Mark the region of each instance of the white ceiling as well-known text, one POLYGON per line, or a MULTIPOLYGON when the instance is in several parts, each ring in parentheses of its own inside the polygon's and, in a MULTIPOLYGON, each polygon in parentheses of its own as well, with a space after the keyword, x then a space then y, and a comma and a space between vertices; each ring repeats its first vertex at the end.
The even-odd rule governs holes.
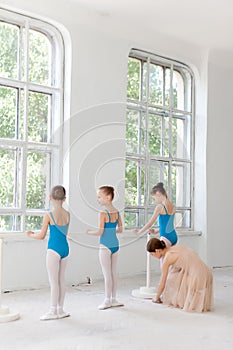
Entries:
POLYGON ((123 21, 127 21, 131 22, 133 20, 136 25, 155 31, 177 37, 185 41, 209 48, 218 47, 226 49, 233 49, 233 0, 69 0, 101 15, 117 18, 123 21))

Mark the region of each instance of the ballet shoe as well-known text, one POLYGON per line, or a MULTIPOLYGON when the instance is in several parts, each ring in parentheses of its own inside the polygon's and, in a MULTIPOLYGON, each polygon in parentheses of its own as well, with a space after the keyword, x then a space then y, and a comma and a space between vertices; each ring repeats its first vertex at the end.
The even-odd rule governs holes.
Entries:
POLYGON ((120 302, 115 299, 112 299, 111 305, 113 306, 111 307, 120 307, 124 306, 124 304, 120 302))
POLYGON ((69 313, 64 311, 60 311, 59 313, 58 311, 58 318, 60 319, 68 317, 70 317, 70 314, 69 313))
POLYGON ((111 308, 112 304, 111 305, 110 301, 105 301, 100 305, 98 307, 99 310, 104 310, 110 308, 111 308))
POLYGON ((41 322, 42 321, 49 320, 54 320, 58 318, 58 315, 57 314, 52 312, 49 312, 45 314, 40 317, 41 322))

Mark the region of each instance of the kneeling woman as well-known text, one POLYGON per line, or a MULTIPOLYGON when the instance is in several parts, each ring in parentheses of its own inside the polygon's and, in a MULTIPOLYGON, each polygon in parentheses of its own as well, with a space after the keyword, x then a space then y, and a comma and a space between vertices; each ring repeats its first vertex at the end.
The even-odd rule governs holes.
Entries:
POLYGON ((170 247, 166 247, 164 242, 156 238, 152 238, 147 244, 147 250, 152 255, 158 259, 163 258, 161 279, 159 283, 156 296, 152 301, 156 303, 162 303, 183 309, 183 310, 193 312, 201 312, 210 311, 213 307, 213 277, 210 269, 199 257, 195 252, 185 246, 177 245, 170 247))

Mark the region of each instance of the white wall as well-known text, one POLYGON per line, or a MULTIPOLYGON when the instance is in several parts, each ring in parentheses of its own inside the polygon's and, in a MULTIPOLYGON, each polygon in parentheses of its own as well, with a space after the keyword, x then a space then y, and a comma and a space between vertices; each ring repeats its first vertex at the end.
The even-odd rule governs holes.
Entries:
MULTIPOLYGON (((72 61, 71 76, 67 76, 66 95, 69 99, 69 90, 71 86, 71 105, 66 110, 65 123, 67 134, 64 159, 65 177, 64 181, 69 193, 68 205, 72 215, 71 232, 77 243, 71 242, 71 256, 67 276, 68 283, 77 283, 89 276, 94 279, 102 276, 98 261, 97 238, 87 237, 84 233, 87 228, 97 226, 97 208, 95 194, 96 187, 107 182, 114 185, 117 191, 116 205, 122 210, 124 205, 125 106, 126 98, 127 58, 131 47, 143 49, 182 61, 193 69, 196 79, 196 126, 198 130, 196 136, 195 155, 197 167, 195 173, 195 229, 202 232, 202 236, 195 236, 180 237, 180 242, 196 250, 206 261, 206 251, 208 251, 209 262, 214 265, 229 265, 232 257, 227 234, 223 233, 226 241, 225 252, 220 258, 216 251, 218 244, 217 240, 222 220, 227 217, 222 209, 222 217, 217 217, 212 199, 216 192, 215 184, 219 180, 216 174, 211 171, 211 158, 217 152, 220 158, 219 144, 212 134, 212 129, 222 131, 221 141, 225 146, 231 143, 230 134, 230 78, 228 101, 224 108, 224 115, 227 119, 227 131, 218 118, 221 107, 218 103, 219 88, 214 85, 215 76, 224 84, 224 79, 219 74, 215 75, 215 63, 208 62, 208 48, 201 48, 178 40, 170 36, 155 32, 145 32, 134 25, 133 19, 118 21, 113 17, 106 16, 85 10, 67 1, 45 1, 35 2, 22 0, 2 1, 2 2, 58 23, 65 36, 65 44, 67 48, 67 66, 72 61), (208 124, 208 145, 206 145, 207 125, 207 113, 210 109, 208 124), (208 161, 208 174, 206 178, 206 157, 208 161), (208 105, 207 110, 207 88, 209 84, 208 105)), ((25 239, 16 241, 11 239, 4 243, 3 289, 36 288, 47 284, 47 277, 45 267, 46 242, 36 242, 25 239)), ((137 240, 132 236, 123 234, 121 241, 122 247, 119 259, 119 275, 133 274, 145 271, 146 260, 145 247, 145 239, 137 240)), ((218 199, 226 205, 226 210, 230 211, 230 198, 221 195, 218 199)), ((229 63, 224 61, 222 68, 224 75, 232 74, 229 63)), ((158 269, 158 262, 153 262, 153 269, 158 269)), ((224 173, 227 169, 228 165, 224 163, 224 173)), ((230 171, 226 178, 230 180, 230 171)), ((230 153, 230 146, 226 152, 230 153)), ((215 57, 211 53, 210 58, 215 57)))
POLYGON ((208 199, 207 208, 208 236, 208 259, 213 266, 233 266, 233 258, 232 250, 233 242, 232 212, 233 206, 232 202, 233 194, 233 188, 232 184, 233 174, 233 165, 232 161, 233 139, 232 135, 233 127, 233 52, 228 52, 216 50, 211 50, 209 55, 208 80, 208 109, 207 166, 207 185, 208 199))

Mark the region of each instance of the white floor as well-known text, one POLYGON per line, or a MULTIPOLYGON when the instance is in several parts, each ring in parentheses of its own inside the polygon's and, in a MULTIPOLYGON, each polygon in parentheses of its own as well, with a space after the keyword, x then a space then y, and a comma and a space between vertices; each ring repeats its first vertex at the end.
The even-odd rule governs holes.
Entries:
POLYGON ((39 316, 48 310, 49 290, 15 292, 3 295, 3 303, 20 312, 21 318, 17 321, 6 323, 0 323, 0 350, 108 350, 112 349, 137 350, 148 350, 152 349, 163 350, 183 349, 188 350, 233 350, 233 268, 214 270, 215 290, 215 311, 202 314, 190 314, 177 309, 170 308, 163 305, 154 304, 149 300, 137 299, 131 296, 131 290, 145 284, 145 276, 136 276, 132 278, 119 280, 118 299, 125 303, 125 307, 99 311, 96 306, 103 301, 103 282, 94 283, 90 286, 69 287, 67 292, 66 299, 66 310, 71 313, 71 317, 65 319, 50 321, 40 321, 39 316))

